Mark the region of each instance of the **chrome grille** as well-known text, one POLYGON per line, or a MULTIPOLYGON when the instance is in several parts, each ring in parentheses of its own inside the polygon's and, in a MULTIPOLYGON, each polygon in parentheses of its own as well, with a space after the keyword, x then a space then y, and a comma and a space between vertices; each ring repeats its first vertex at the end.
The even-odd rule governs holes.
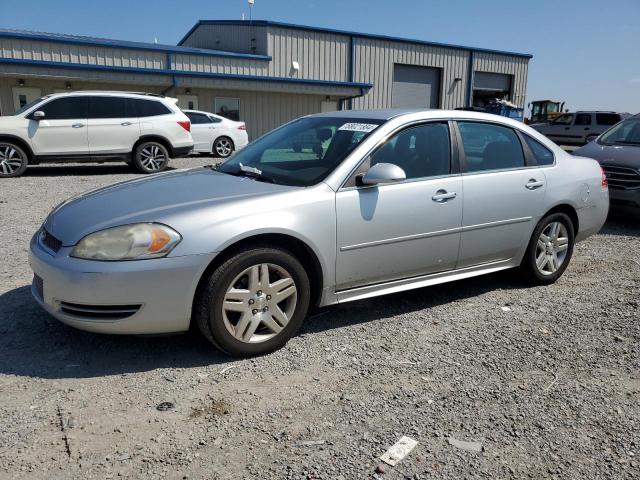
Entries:
POLYGON ((640 188, 640 171, 630 168, 611 165, 601 165, 604 171, 608 181, 608 187, 616 189, 635 189, 640 188))
POLYGON ((42 245, 49 250, 55 253, 59 251, 62 246, 62 241, 61 241, 49 233, 46 229, 42 228, 40 233, 40 237, 39 239, 42 245))
POLYGON ((141 305, 88 305, 65 302, 60 302, 59 308, 62 313, 86 320, 121 320, 132 316, 140 310, 141 305))

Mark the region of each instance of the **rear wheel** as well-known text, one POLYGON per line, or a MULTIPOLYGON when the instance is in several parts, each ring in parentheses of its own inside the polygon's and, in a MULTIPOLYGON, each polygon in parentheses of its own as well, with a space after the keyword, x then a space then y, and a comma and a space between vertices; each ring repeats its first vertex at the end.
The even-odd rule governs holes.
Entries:
POLYGON ((164 145, 158 142, 152 141, 142 143, 135 148, 133 159, 133 164, 139 172, 147 174, 161 172, 167 167, 169 160, 169 155, 168 151, 164 145))
POLYGON ((234 150, 234 146, 233 142, 230 138, 226 137, 221 137, 216 139, 213 146, 213 152, 215 156, 222 158, 227 158, 232 154, 234 150))
POLYGON ((521 265, 524 275, 533 283, 542 285, 554 283, 565 271, 570 261, 573 251, 575 241, 573 224, 570 218, 564 213, 555 213, 545 217, 539 222, 534 231, 521 265))
POLYGON ((0 142, 0 178, 4 178, 17 177, 23 174, 26 170, 28 163, 28 157, 25 151, 16 144, 8 142, 0 142))
POLYGON ((284 346, 300 327, 307 313, 310 299, 310 283, 304 268, 296 258, 287 251, 272 247, 261 247, 241 251, 220 265, 209 277, 202 293, 196 302, 195 319, 202 333, 215 345, 229 355, 246 357, 269 353, 284 346))

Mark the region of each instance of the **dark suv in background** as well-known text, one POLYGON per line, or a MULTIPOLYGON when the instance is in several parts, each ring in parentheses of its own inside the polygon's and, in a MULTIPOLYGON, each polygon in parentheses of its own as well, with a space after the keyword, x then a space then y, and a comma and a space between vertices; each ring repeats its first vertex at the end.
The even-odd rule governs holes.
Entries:
POLYGON ((583 145, 592 141, 609 128, 622 120, 629 115, 612 112, 592 111, 579 111, 574 113, 566 113, 561 115, 554 120, 548 123, 541 123, 529 125, 533 128, 543 134, 556 143, 562 145, 583 145))

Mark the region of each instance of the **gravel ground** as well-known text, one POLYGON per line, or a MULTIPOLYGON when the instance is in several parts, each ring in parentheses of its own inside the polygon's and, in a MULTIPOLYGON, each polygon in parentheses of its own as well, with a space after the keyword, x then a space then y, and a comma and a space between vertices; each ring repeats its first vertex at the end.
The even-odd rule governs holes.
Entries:
MULTIPOLYGON (((640 478, 640 228, 638 218, 610 220, 601 233, 578 245, 567 273, 554 286, 531 288, 524 287, 509 272, 323 309, 315 314, 285 349, 265 357, 239 361, 221 356, 196 334, 168 337, 123 337, 91 335, 65 327, 41 311, 31 299, 27 248, 29 239, 52 207, 73 194, 134 176, 125 165, 35 167, 20 179, 2 181, 0 195, 2 263, 0 267, 0 478, 206 478, 210 479, 503 478, 640 478), (399 465, 381 467, 379 457, 404 434, 420 442, 399 465), (450 444, 449 439, 479 443, 483 451, 473 453, 450 444), (172 402, 174 409, 158 411, 160 402, 172 402)), ((210 163, 207 158, 175 161, 178 168, 210 163)))

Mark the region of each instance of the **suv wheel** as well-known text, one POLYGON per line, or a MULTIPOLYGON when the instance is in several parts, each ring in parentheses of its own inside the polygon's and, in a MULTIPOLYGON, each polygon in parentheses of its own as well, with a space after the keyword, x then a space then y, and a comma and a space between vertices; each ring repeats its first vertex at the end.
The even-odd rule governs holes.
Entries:
POLYGON ((300 327, 307 313, 310 300, 310 283, 305 270, 301 263, 287 251, 274 247, 258 247, 241 251, 223 263, 210 275, 202 292, 196 302, 194 319, 202 333, 216 346, 229 355, 246 357, 269 353, 284 346, 300 327))
POLYGON ((159 142, 151 141, 144 142, 137 146, 134 153, 133 163, 135 167, 139 172, 147 174, 161 172, 167 167, 169 160, 169 154, 165 146, 159 142))
POLYGON ((232 154, 234 150, 234 146, 233 142, 230 138, 226 137, 220 137, 214 142, 213 151, 214 155, 221 158, 227 158, 232 154))
POLYGON ((24 173, 27 167, 28 161, 28 157, 24 150, 15 144, 7 142, 0 142, 0 178, 18 177, 24 173))
POLYGON ((573 225, 569 217, 563 213, 555 213, 545 217, 539 222, 534 231, 521 265, 523 272, 528 280, 535 284, 542 285, 554 283, 565 271, 572 256, 575 241, 573 225))

